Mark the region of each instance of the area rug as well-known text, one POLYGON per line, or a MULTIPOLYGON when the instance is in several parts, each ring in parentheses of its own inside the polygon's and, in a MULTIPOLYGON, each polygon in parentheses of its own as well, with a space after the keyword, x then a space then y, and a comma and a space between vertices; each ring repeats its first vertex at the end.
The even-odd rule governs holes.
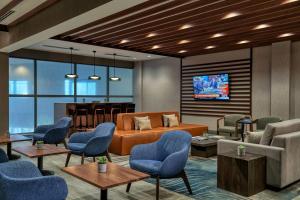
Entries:
MULTIPOLYGON (((247 198, 221 189, 217 188, 217 163, 216 159, 204 159, 193 157, 188 161, 185 169, 187 174, 193 191, 193 195, 189 194, 182 180, 180 179, 175 179, 161 180, 161 186, 167 189, 190 197, 195 199, 208 200, 223 200, 227 199, 238 200, 244 200, 248 199, 257 200, 289 200, 297 198, 299 196, 300 188, 300 183, 293 184, 293 185, 285 189, 278 192, 273 191, 269 190, 265 190, 257 194, 247 198)), ((147 182, 155 184, 155 180, 150 178, 147 182)))

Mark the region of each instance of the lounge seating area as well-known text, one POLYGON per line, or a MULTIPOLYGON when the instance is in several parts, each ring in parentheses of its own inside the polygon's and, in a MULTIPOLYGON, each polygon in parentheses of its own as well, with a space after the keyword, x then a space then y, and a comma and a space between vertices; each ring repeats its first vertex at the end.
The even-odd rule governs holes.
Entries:
POLYGON ((152 200, 300 200, 300 5, 300 0, 235 1, 171 0, 160 1, 154 0, 80 0, 0 0, 0 7, 0 200, 152 200))

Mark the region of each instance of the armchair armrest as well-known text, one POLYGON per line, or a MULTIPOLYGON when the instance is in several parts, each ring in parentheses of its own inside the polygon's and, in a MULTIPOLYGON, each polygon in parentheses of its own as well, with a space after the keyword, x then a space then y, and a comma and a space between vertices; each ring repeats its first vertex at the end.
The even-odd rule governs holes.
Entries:
POLYGON ((188 159, 188 151, 189 149, 185 148, 187 149, 182 149, 182 150, 171 154, 164 160, 160 170, 160 176, 163 178, 168 178, 173 177, 179 174, 184 168, 188 159))
POLYGON ((65 181, 61 177, 55 176, 47 176, 45 177, 25 178, 25 179, 5 177, 4 190, 6 194, 8 200, 21 199, 33 199, 54 200, 61 200, 66 199, 68 193, 68 189, 65 181))
POLYGON ((50 129, 54 128, 54 125, 39 125, 41 126, 37 126, 34 130, 34 133, 45 133, 50 129))
POLYGON ((131 151, 130 160, 156 160, 158 156, 157 147, 157 142, 153 142, 155 143, 143 144, 134 146, 131 151))
POLYGON ((69 143, 87 143, 94 135, 93 133, 95 132, 91 131, 89 132, 79 132, 72 134, 69 140, 69 143))
POLYGON ((219 132, 220 124, 221 120, 224 120, 224 117, 220 118, 218 118, 217 121, 217 133, 219 136, 219 132))

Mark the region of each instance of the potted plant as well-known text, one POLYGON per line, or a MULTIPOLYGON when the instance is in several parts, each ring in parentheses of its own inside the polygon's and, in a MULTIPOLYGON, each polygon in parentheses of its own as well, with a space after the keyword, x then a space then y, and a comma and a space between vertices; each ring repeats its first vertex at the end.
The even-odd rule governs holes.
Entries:
POLYGON ((243 145, 239 145, 237 148, 237 152, 238 156, 245 156, 246 152, 246 147, 243 145))
POLYGON ((98 172, 101 173, 105 173, 107 170, 107 161, 106 157, 102 156, 101 156, 97 158, 98 166, 98 172))
POLYGON ((36 145, 37 143, 37 149, 42 149, 43 147, 44 141, 37 141, 36 145))

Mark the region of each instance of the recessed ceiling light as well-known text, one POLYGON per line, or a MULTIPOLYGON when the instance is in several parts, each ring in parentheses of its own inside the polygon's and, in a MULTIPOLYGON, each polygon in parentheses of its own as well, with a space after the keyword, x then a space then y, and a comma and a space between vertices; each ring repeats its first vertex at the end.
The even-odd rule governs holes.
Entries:
POLYGON ((259 24, 261 25, 257 25, 257 26, 252 29, 255 30, 267 28, 272 26, 268 24, 259 24))
POLYGON ((285 0, 281 3, 284 4, 286 4, 296 2, 300 0, 285 0))
POLYGON ((211 38, 216 38, 221 37, 226 35, 223 33, 217 33, 213 35, 212 34, 211 38))
POLYGON ((150 33, 145 37, 152 37, 157 36, 157 33, 150 33))
POLYGON ((285 33, 280 35, 277 37, 279 38, 289 37, 295 35, 294 33, 285 33))
POLYGON ((181 30, 187 29, 193 27, 193 25, 191 24, 184 24, 186 25, 183 25, 178 29, 181 30))
POLYGON ((237 42, 237 44, 245 44, 251 42, 248 40, 244 40, 237 42))
POLYGON ((177 53, 186 53, 188 51, 186 50, 181 50, 177 53))
POLYGON ((190 42, 190 40, 182 40, 177 43, 179 44, 185 44, 190 42))
POLYGON ((211 49, 216 48, 216 46, 212 45, 205 47, 205 49, 211 49))
POLYGON ((134 57, 132 58, 135 60, 138 58, 134 57))
POLYGON ((231 12, 227 14, 221 19, 227 19, 239 16, 240 15, 242 14, 238 12, 231 12))
POLYGON ((126 39, 124 39, 120 41, 120 44, 128 43, 130 41, 126 39))
POLYGON ((149 58, 153 57, 151 55, 147 55, 148 59, 149 58))
POLYGON ((157 49, 161 47, 159 45, 155 45, 151 48, 153 49, 157 49))

